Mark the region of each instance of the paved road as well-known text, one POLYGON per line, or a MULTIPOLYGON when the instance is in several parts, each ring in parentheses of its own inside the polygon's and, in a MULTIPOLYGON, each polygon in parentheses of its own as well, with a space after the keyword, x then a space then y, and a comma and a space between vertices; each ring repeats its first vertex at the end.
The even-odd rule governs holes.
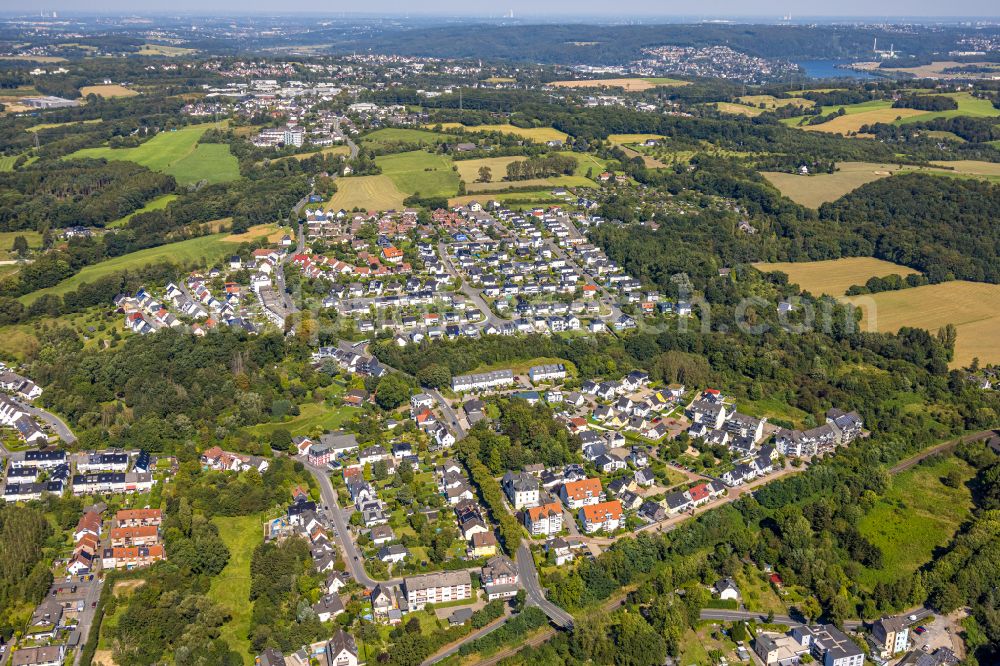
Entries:
POLYGON ((48 424, 52 429, 65 443, 70 444, 75 443, 77 439, 66 423, 59 417, 47 411, 27 403, 19 399, 15 398, 15 400, 25 412, 48 424))
POLYGON ((426 389, 431 396, 435 398, 447 420, 447 425, 451 427, 455 432, 457 441, 465 437, 467 433, 460 423, 459 416, 451 406, 445 397, 436 389, 426 389))
MULTIPOLYGON (((358 147, 346 133, 342 133, 344 136, 346 144, 349 149, 349 159, 353 159, 357 157, 359 151, 358 147)), ((333 124, 334 130, 340 132, 340 127, 341 123, 339 118, 335 118, 333 124)))
MULTIPOLYGON (((761 622, 766 621, 768 614, 756 611, 723 610, 715 609, 703 609, 700 613, 700 618, 706 620, 720 620, 724 621, 745 620, 755 620, 761 622)), ((918 607, 907 610, 900 614, 901 617, 914 617, 914 622, 932 615, 932 610, 922 607, 918 607)), ((774 615, 773 622, 787 625, 791 627, 804 625, 803 620, 781 615, 774 615)), ((863 627, 865 623, 861 620, 844 620, 844 628, 848 630, 857 630, 863 627)))
POLYGON ((363 586, 371 588, 380 582, 369 577, 364 567, 364 562, 354 543, 348 524, 339 505, 336 492, 324 468, 315 466, 310 464, 300 457, 299 459, 313 475, 319 485, 323 502, 327 508, 325 513, 335 526, 337 531, 336 541, 341 545, 347 566, 355 580, 363 586))
POLYGON ((79 635, 79 645, 74 656, 73 665, 79 666, 84 648, 87 642, 96 611, 93 606, 98 602, 103 590, 105 579, 96 577, 90 585, 84 600, 84 609, 79 618, 79 623, 75 630, 79 635))
POLYGON ((461 291, 468 298, 475 303, 476 307, 483 313, 488 322, 499 328, 499 327, 507 321, 500 317, 491 309, 482 296, 480 291, 471 286, 462 276, 460 272, 456 269, 448 252, 448 249, 445 243, 439 242, 437 248, 438 254, 442 261, 446 269, 452 277, 462 281, 461 291))
POLYGON ((573 627, 574 619, 572 615, 547 599, 541 586, 529 547, 523 541, 516 552, 516 561, 521 583, 526 592, 528 603, 542 609, 552 622, 563 629, 569 629, 573 627))

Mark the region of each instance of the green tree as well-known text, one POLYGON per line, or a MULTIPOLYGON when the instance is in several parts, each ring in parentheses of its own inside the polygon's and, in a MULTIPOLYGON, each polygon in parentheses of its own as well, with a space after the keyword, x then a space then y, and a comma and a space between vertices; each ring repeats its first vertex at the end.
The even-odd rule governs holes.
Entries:
POLYGON ((410 394, 410 387, 405 378, 398 373, 389 373, 383 377, 379 381, 375 395, 375 399, 377 404, 384 409, 389 410, 395 409, 409 400, 410 394))

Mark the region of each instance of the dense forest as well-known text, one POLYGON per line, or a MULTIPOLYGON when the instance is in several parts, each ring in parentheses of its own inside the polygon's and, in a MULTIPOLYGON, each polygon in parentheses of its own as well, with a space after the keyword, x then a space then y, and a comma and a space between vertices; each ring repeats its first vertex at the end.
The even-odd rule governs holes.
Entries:
POLYGON ((880 180, 865 185, 835 202, 822 205, 819 217, 841 225, 842 229, 849 230, 871 245, 873 256, 921 270, 932 281, 959 279, 993 283, 1000 283, 1000 222, 1000 186, 968 179, 924 176, 914 174, 880 180))

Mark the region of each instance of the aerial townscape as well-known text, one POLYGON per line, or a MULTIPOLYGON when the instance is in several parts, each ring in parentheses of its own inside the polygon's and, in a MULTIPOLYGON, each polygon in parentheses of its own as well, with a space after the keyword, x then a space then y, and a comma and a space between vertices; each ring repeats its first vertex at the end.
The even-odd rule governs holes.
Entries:
POLYGON ((411 6, 389 0, 358 6, 223 0, 136 3, 8 0, 0 13, 0 666, 800 666, 991 666, 1000 661, 1000 18, 985 0, 872 6, 849 0, 801 19, 771 0, 725 1, 682 11, 643 1, 481 7, 443 0, 411 6))

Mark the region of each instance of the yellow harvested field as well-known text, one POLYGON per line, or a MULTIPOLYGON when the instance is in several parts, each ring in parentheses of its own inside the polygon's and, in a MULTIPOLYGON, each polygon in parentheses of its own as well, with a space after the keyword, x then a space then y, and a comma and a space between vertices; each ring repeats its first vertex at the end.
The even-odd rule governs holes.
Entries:
POLYGON ((478 182, 479 178, 478 170, 482 167, 486 167, 490 168, 492 177, 492 182, 495 183, 502 180, 506 174, 506 169, 508 164, 518 161, 523 161, 527 158, 523 156, 509 156, 505 157, 500 157, 466 160, 460 160, 453 162, 458 170, 460 177, 465 181, 468 186, 478 182))
POLYGON ((754 267, 763 272, 781 271, 789 275, 789 282, 798 284, 802 290, 807 291, 816 296, 826 294, 837 297, 844 296, 848 288, 854 285, 863 285, 870 277, 884 277, 894 274, 904 276, 917 272, 908 267, 870 257, 851 257, 833 260, 801 262, 754 263, 754 267))
POLYGON ((748 105, 725 102, 719 102, 714 105, 721 112, 736 115, 741 115, 750 117, 754 117, 762 114, 763 110, 748 105))
POLYGON ((760 172, 763 176, 785 196, 801 205, 812 208, 818 208, 822 203, 834 201, 865 184, 900 171, 900 165, 860 162, 846 162, 837 164, 838 170, 832 174, 823 173, 806 176, 781 172, 760 172))
POLYGON ((663 168, 669 165, 651 156, 641 153, 634 149, 622 145, 621 150, 631 159, 639 156, 643 161, 645 167, 650 169, 657 168, 663 168))
POLYGON ((195 49, 165 45, 146 43, 137 51, 138 55, 153 56, 162 56, 173 57, 187 55, 197 52, 195 49))
POLYGON ((15 61, 46 63, 58 63, 67 62, 66 58, 55 56, 0 56, 0 60, 15 61))
POLYGON ((801 97, 783 98, 777 98, 771 95, 748 95, 738 98, 740 103, 759 108, 762 103, 768 109, 773 109, 785 106, 792 105, 803 107, 810 107, 815 105, 812 101, 801 97))
POLYGON ((959 281, 944 283, 870 295, 851 297, 845 299, 861 308, 864 314, 861 324, 863 329, 893 332, 904 326, 925 328, 933 333, 946 324, 954 324, 958 330, 953 367, 965 367, 977 356, 982 364, 1000 362, 1000 285, 959 281))
POLYGON ((266 237, 270 243, 277 243, 286 234, 292 235, 291 229, 278 227, 276 224, 261 224, 250 227, 245 233, 235 234, 231 234, 220 239, 225 242, 235 243, 250 242, 261 238, 266 237))
POLYGON ((528 128, 522 128, 509 124, 497 124, 495 125, 483 125, 472 127, 468 127, 466 131, 490 131, 499 132, 516 135, 537 142, 558 141, 565 141, 568 136, 566 133, 550 127, 528 128))
POLYGON ((403 208, 403 200, 408 196, 398 189, 395 183, 388 175, 377 175, 340 178, 336 182, 338 190, 326 205, 326 210, 350 210, 357 208, 369 211, 397 210, 403 208))
POLYGON ((628 92, 639 92, 660 86, 678 86, 689 85, 689 82, 675 79, 659 78, 613 78, 611 79, 567 80, 551 82, 549 85, 566 88, 588 88, 619 87, 628 92))
POLYGON ((80 92, 83 97, 93 94, 99 97, 106 98, 129 97, 140 94, 119 84, 108 84, 106 85, 101 85, 85 86, 80 89, 80 92))
POLYGON ((862 126, 878 123, 891 123, 900 118, 926 114, 928 112, 915 109, 899 108, 884 108, 854 113, 849 113, 817 125, 802 125, 802 129, 809 131, 816 131, 832 133, 845 134, 852 132, 858 132, 862 126))
POLYGON ((1000 177, 1000 164, 997 163, 971 160, 959 160, 955 161, 933 161, 932 164, 946 168, 953 169, 956 174, 1000 177))

